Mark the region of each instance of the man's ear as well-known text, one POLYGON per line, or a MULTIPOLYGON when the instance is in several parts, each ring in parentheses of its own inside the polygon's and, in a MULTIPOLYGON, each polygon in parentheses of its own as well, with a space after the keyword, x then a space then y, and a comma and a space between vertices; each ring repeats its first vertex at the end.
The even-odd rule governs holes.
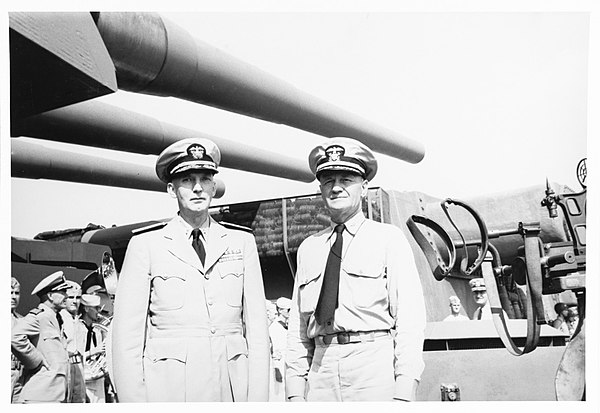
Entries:
POLYGON ((216 195, 217 191, 217 185, 213 174, 212 185, 212 193, 211 197, 214 197, 216 195))
POLYGON ((168 182, 170 183, 167 183, 167 191, 172 198, 176 198, 175 188, 172 182, 168 182))
POLYGON ((367 196, 369 181, 366 179, 364 179, 361 185, 362 190, 361 195, 363 198, 367 196))

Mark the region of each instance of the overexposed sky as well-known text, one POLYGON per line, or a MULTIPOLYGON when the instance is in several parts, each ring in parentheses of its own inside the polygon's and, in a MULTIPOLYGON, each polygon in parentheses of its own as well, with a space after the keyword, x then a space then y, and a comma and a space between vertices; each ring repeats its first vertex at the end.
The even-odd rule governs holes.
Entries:
MULTIPOLYGON (((464 199, 544 183, 546 178, 579 190, 575 172, 576 163, 586 155, 587 123, 589 14, 572 12, 403 13, 355 12, 279 12, 165 13, 160 14, 201 39, 320 98, 426 145, 425 159, 415 166, 380 154, 380 170, 371 184, 391 189, 420 191, 434 196, 464 199)), ((107 226, 168 217, 176 213, 176 203, 167 194, 64 182, 11 178, 11 236, 29 237, 43 231, 79 227, 92 223, 107 226)), ((159 120, 306 160, 309 150, 323 139, 313 134, 184 101, 119 91, 97 100, 154 117, 159 120)), ((225 196, 212 204, 220 204, 317 192, 317 182, 309 184, 224 169, 219 175, 227 187, 225 196)), ((154 165, 154 156, 126 155, 86 148, 80 151, 154 165)), ((73 146, 43 141, 43 145, 80 150, 73 146)))

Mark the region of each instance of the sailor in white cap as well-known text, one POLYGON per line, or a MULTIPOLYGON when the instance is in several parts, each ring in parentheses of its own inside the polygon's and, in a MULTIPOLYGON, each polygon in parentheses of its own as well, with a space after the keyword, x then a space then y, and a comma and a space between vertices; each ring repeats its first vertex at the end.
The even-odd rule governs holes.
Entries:
POLYGON ((425 307, 420 281, 410 246, 401 228, 367 219, 362 210, 362 201, 367 195, 369 183, 377 173, 377 162, 373 153, 367 146, 354 139, 341 137, 328 139, 309 153, 309 165, 319 182, 322 196, 331 218, 331 227, 309 237, 300 245, 297 255, 297 269, 289 321, 288 346, 286 357, 286 395, 289 401, 371 401, 415 400, 418 382, 424 367, 422 352, 425 323, 425 307), (411 317, 398 316, 398 305, 411 309, 411 317))
POLYGON ((58 271, 46 277, 35 286, 31 294, 40 297, 40 304, 17 322, 12 331, 11 343, 13 352, 24 365, 24 384, 18 401, 22 403, 47 402, 65 402, 67 397, 69 369, 68 353, 66 347, 66 340, 62 332, 62 319, 58 313, 65 305, 66 291, 69 287, 62 271, 58 271))
POLYGON ((445 317, 443 321, 469 321, 470 319, 465 315, 461 313, 462 305, 460 299, 456 296, 450 296, 449 299, 450 314, 446 317, 445 317))
POLYGON ((70 369, 70 377, 67 403, 85 403, 85 389, 83 357, 83 349, 78 347, 79 341, 77 335, 78 331, 77 326, 80 322, 78 319, 82 290, 79 284, 71 280, 67 280, 69 287, 66 291, 65 308, 61 309, 59 313, 62 317, 63 321, 63 332, 66 338, 67 350, 69 355, 70 369))
POLYGON ((269 335, 271 343, 271 354, 272 362, 271 381, 269 401, 285 401, 284 381, 285 361, 285 353, 287 345, 287 340, 288 322, 291 305, 291 300, 286 297, 280 297, 275 301, 277 314, 276 317, 269 327, 269 335))
POLYGON ((156 175, 167 184, 167 192, 178 202, 179 215, 159 229, 149 230, 133 237, 128 246, 117 287, 112 328, 112 354, 114 382, 120 402, 172 402, 267 401, 269 384, 269 342, 263 282, 254 236, 248 232, 227 228, 210 217, 208 210, 216 190, 214 179, 221 159, 219 148, 209 139, 189 138, 170 145, 157 157, 156 175))
POLYGON ((106 329, 101 328, 99 324, 100 319, 99 315, 102 305, 100 296, 93 294, 83 294, 81 297, 81 304, 79 309, 80 319, 78 335, 81 341, 80 344, 83 349, 85 364, 85 368, 84 372, 87 402, 92 403, 105 403, 105 398, 104 378, 105 374, 105 351, 104 344, 106 339, 107 333, 106 329))
POLYGON ((492 320, 492 315, 491 308, 488 300, 487 291, 484 280, 483 278, 474 278, 469 281, 469 285, 471 289, 473 297, 477 307, 473 316, 473 320, 492 320))

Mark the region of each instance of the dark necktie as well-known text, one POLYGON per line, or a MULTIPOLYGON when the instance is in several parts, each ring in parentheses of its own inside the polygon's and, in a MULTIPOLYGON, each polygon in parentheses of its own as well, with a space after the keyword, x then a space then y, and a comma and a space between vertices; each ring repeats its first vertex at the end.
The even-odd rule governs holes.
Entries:
POLYGON ((345 228, 345 224, 340 224, 335 227, 336 238, 334 243, 330 250, 326 264, 323 282, 317 306, 315 312, 317 322, 322 325, 328 320, 333 318, 334 312, 338 305, 339 280, 341 263, 342 248, 343 238, 342 233, 345 228))
POLYGON ((192 245, 197 254, 200 259, 201 262, 204 266, 206 253, 205 248, 203 243, 200 239, 201 230, 199 229, 195 229, 191 232, 193 236, 192 245))
POLYGON ((90 324, 90 326, 86 326, 88 330, 87 334, 86 341, 85 351, 89 351, 91 347, 92 342, 95 348, 97 345, 96 337, 93 330, 93 328, 90 324))
POLYGON ((62 316, 59 312, 56 312, 56 317, 58 322, 59 328, 59 329, 63 329, 62 328, 64 322, 62 316))

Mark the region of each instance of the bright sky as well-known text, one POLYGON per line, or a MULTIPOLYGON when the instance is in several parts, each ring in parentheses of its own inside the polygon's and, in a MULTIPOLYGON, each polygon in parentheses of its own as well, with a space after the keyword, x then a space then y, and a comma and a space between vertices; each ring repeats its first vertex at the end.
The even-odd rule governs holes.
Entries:
MULTIPOLYGON (((343 13, 231 12, 223 13, 160 13, 199 38, 324 100, 425 144, 425 160, 415 165, 381 155, 379 172, 371 184, 397 190, 417 190, 438 197, 455 197, 461 199, 545 183, 545 178, 579 189, 574 169, 580 159, 586 156, 589 16, 585 13, 343 13)), ((108 226, 168 217, 176 213, 176 203, 166 194, 65 182, 11 178, 11 236, 31 237, 42 231, 79 227, 92 223, 108 226)), ((316 135, 184 101, 120 91, 98 100, 167 122, 305 160, 310 149, 323 139, 316 135)), ((220 204, 317 192, 316 182, 309 184, 225 169, 219 176, 227 186, 226 195, 212 204, 220 204)), ((42 142, 47 145, 154 165, 155 157, 117 154, 107 151, 42 142)))

